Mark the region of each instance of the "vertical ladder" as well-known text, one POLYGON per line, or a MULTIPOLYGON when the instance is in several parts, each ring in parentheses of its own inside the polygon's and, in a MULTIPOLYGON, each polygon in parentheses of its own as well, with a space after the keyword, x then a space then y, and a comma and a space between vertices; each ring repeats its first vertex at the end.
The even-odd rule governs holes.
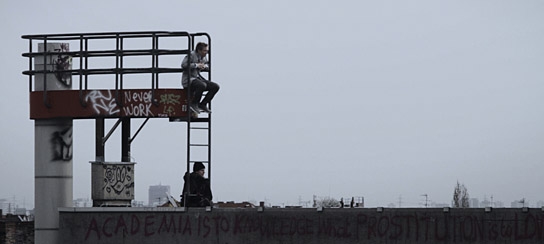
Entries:
MULTIPOLYGON (((211 185, 211 170, 212 166, 211 161, 211 114, 209 114, 207 118, 189 118, 187 121, 187 155, 186 172, 192 172, 192 165, 196 162, 202 162, 206 167, 206 175, 205 177, 209 179, 211 185)), ((184 206, 187 206, 187 197, 184 197, 184 206)), ((190 190, 191 188, 189 181, 187 183, 190 190)), ((199 115, 202 116, 203 112, 199 115)), ((186 194, 185 192, 182 194, 186 194)))
MULTIPOLYGON (((186 172, 191 173, 192 171, 192 165, 196 162, 202 162, 206 167, 206 177, 209 181, 211 187, 211 170, 212 166, 211 159, 211 114, 201 113, 199 114, 199 118, 193 118, 192 114, 189 110, 187 121, 187 149, 186 172)), ((191 34, 191 38, 192 52, 195 48, 195 36, 203 36, 207 37, 207 42, 209 50, 208 55, 208 61, 210 65, 207 79, 211 81, 211 41, 210 36, 206 33, 198 33, 194 34, 191 34)), ((184 201, 183 205, 187 208, 188 192, 182 192, 184 201)), ((189 193, 191 188, 190 181, 187 182, 189 193)), ((206 91, 202 94, 203 98, 207 93, 206 91)), ((190 96, 188 96, 188 105, 190 100, 190 96)), ((210 104, 210 110, 211 108, 211 102, 210 104)))

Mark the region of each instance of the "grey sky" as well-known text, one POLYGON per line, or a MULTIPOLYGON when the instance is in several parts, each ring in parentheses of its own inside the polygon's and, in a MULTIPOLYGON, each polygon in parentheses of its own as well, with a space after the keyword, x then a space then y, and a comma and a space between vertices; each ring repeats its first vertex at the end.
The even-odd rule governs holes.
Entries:
MULTIPOLYGON (((0 104, 3 116, 0 166, 0 198, 18 197, 25 199, 27 207, 33 206, 34 184, 33 121, 29 120, 28 79, 20 73, 29 67, 27 61, 20 54, 28 50, 28 43, 19 37, 24 34, 153 30, 208 32, 212 37, 214 80, 222 85, 214 102, 213 141, 213 189, 216 200, 267 200, 274 204, 298 204, 298 199, 310 200, 312 195, 336 197, 364 196, 367 206, 385 206, 402 196, 403 206, 419 206, 427 193, 431 201, 449 203, 457 180, 466 185, 471 197, 490 198, 507 203, 524 197, 532 203, 543 199, 544 145, 544 114, 542 110, 544 85, 544 0, 501 0, 295 1, 104 1, 15 1, 1 0, 0 5, 1 30, 0 69, 4 86, 0 104)), ((172 193, 178 199, 184 167, 185 125, 156 118, 150 121, 133 143, 132 155, 136 163, 136 199, 147 202, 148 185, 161 183, 171 185, 172 193)), ((90 161, 94 160, 94 120, 76 120, 74 124, 74 198, 90 197, 90 161)), ((107 157, 108 161, 120 161, 118 135, 108 146, 107 157)))

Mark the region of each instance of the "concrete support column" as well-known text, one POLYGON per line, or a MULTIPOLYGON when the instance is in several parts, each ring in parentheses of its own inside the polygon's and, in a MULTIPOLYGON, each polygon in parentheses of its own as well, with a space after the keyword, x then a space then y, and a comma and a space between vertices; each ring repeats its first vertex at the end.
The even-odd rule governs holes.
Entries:
MULTIPOLYGON (((44 119, 35 121, 35 236, 35 244, 59 243, 59 216, 58 207, 73 207, 73 163, 72 158, 73 152, 72 137, 73 123, 71 119, 44 119)), ((36 91, 45 90, 68 90, 72 88, 71 77, 68 73, 57 72, 48 74, 36 74, 34 86, 36 91)), ((43 56, 35 57, 35 70, 49 70, 58 71, 71 69, 71 57, 59 54, 50 54, 43 56)), ((68 43, 48 43, 46 50, 43 43, 38 45, 39 52, 62 52, 69 51, 68 43)))

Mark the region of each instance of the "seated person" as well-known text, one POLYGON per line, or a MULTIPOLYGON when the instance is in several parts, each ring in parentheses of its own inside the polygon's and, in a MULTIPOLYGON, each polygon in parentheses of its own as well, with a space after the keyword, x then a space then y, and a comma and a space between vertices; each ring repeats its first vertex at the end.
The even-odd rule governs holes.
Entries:
POLYGON ((212 194, 209 179, 204 178, 205 168, 202 162, 195 162, 193 165, 193 172, 191 173, 186 172, 184 176, 184 184, 182 193, 181 198, 181 206, 184 206, 185 202, 185 197, 187 197, 186 207, 203 207, 212 205, 212 194))
POLYGON ((190 110, 196 113, 202 112, 211 113, 209 105, 213 98, 220 88, 218 84, 209 80, 206 80, 200 73, 200 71, 209 70, 208 63, 206 56, 208 52, 208 44, 201 42, 196 45, 196 50, 192 52, 184 58, 181 65, 183 69, 182 80, 182 85, 186 90, 190 85, 191 94, 187 94, 191 100, 188 103, 190 110), (204 98, 200 101, 204 91, 208 91, 204 98))

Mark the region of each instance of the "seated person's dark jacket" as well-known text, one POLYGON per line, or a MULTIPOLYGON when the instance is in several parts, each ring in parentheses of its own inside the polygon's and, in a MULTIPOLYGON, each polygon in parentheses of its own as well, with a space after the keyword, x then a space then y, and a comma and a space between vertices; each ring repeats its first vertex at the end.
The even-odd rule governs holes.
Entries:
POLYGON ((187 201, 187 207, 199 207, 210 206, 212 202, 212 194, 210 186, 210 181, 200 175, 196 172, 186 173, 184 177, 184 185, 181 197, 181 203, 183 207, 185 203, 184 198, 184 193, 187 192, 187 188, 189 187, 187 183, 190 178, 190 190, 189 195, 187 201))

